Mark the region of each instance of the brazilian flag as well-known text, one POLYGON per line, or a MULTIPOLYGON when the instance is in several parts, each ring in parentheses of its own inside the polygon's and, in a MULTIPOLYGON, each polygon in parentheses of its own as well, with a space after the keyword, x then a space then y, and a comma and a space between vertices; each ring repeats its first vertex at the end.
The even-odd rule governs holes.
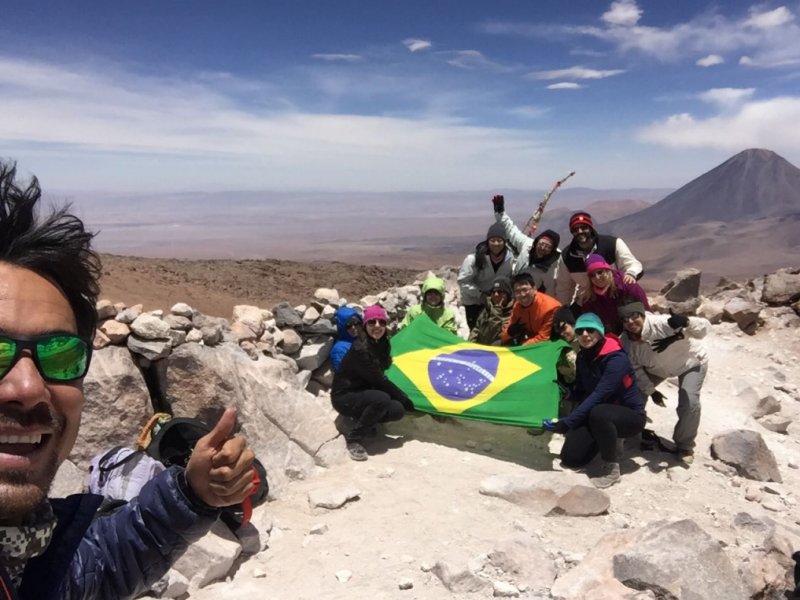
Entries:
POLYGON ((437 326, 424 313, 391 339, 393 364, 387 374, 389 378, 409 395, 416 409, 421 411, 503 424, 540 427, 543 419, 557 417, 560 395, 557 383, 556 364, 563 348, 569 347, 564 341, 546 342, 520 347, 501 347, 481 345, 467 342, 437 326))

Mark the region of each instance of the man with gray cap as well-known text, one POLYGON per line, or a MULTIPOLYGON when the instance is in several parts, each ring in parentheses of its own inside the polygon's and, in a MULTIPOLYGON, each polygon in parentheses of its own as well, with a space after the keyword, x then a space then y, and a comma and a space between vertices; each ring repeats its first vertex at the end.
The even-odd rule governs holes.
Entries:
POLYGON ((634 367, 638 386, 643 397, 650 396, 656 404, 663 406, 664 396, 654 388, 667 377, 677 377, 679 386, 677 414, 678 418, 673 434, 673 439, 679 459, 686 464, 693 463, 695 442, 699 426, 701 413, 700 392, 707 372, 708 358, 701 339, 705 337, 710 328, 710 321, 700 317, 688 317, 672 313, 665 315, 646 312, 642 302, 632 302, 619 307, 619 314, 623 324, 624 333, 622 339, 634 367))

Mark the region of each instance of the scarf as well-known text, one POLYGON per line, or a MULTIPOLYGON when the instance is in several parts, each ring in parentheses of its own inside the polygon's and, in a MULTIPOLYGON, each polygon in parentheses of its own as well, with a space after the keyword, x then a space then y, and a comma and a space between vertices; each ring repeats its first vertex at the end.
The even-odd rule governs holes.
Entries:
POLYGON ((56 518, 49 502, 45 501, 19 526, 0 526, 0 560, 5 567, 15 586, 19 588, 25 566, 29 560, 42 554, 50 543, 56 524, 56 518))

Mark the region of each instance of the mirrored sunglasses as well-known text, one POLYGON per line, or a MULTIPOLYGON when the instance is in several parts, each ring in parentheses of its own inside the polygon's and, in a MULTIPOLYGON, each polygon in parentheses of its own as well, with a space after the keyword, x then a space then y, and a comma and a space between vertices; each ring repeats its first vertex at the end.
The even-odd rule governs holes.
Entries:
POLYGON ((584 333, 588 333, 597 331, 591 328, 578 328, 574 330, 577 335, 583 335, 584 333))
POLYGON ((31 337, 0 335, 0 378, 5 377, 22 356, 24 350, 29 350, 38 371, 45 380, 53 382, 67 382, 76 380, 85 376, 89 367, 91 356, 91 347, 89 343, 78 336, 58 333, 31 337))
POLYGON ((387 322, 386 320, 378 319, 373 319, 366 322, 367 325, 374 326, 379 325, 383 327, 387 327, 387 322))

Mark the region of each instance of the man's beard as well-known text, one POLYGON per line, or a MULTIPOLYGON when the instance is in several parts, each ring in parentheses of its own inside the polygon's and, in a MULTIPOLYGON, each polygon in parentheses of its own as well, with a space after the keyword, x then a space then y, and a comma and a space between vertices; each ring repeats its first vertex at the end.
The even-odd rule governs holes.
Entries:
POLYGON ((43 465, 38 473, 14 470, 0 470, 0 523, 18 524, 45 500, 48 492, 59 466, 58 448, 60 437, 64 426, 48 405, 40 404, 28 411, 21 411, 11 405, 0 406, 0 426, 16 426, 45 425, 53 431, 44 442, 49 446, 48 454, 39 458, 39 462, 43 465))

